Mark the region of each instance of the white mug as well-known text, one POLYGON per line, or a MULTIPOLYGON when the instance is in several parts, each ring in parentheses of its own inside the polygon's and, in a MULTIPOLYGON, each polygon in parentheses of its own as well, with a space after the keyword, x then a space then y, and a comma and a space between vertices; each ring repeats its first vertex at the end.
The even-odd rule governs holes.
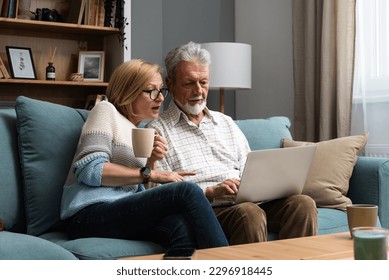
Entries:
POLYGON ((155 130, 150 128, 133 128, 132 131, 132 141, 133 149, 135 157, 147 158, 150 157, 153 149, 155 130))

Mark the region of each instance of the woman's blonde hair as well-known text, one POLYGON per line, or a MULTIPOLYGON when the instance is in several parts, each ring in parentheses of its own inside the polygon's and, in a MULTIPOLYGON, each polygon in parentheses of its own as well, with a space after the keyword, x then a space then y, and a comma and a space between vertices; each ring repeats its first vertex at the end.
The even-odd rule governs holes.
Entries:
POLYGON ((160 65, 150 63, 139 59, 134 59, 123 63, 117 68, 115 70, 112 75, 107 88, 106 93, 108 100, 116 107, 119 112, 125 116, 135 115, 132 106, 132 104, 145 88, 156 73, 163 74, 160 65))

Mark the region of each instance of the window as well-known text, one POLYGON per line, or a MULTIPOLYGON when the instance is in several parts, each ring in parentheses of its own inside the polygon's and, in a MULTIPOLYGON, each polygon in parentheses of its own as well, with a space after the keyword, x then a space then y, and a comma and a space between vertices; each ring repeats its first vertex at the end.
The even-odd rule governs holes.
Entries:
POLYGON ((389 157, 389 133, 387 121, 389 118, 389 0, 358 0, 356 12, 356 31, 355 54, 355 63, 351 134, 359 134, 365 132, 369 132, 369 138, 368 143, 365 148, 365 155, 370 156, 385 157, 389 157))
POLYGON ((355 84, 354 97, 354 102, 360 102, 362 98, 366 98, 366 102, 374 102, 389 101, 389 11, 389 1, 385 0, 359 0, 357 3, 357 17, 356 56, 356 67, 355 71, 357 78, 356 82, 361 84, 355 84))

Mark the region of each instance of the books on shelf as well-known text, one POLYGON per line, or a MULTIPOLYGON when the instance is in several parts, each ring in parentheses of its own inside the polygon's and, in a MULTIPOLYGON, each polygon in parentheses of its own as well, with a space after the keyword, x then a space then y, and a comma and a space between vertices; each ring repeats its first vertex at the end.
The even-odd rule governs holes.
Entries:
POLYGON ((10 79, 11 77, 2 59, 1 58, 0 56, 0 71, 3 77, 1 78, 10 79))
POLYGON ((2 16, 2 9, 4 0, 0 0, 0 16, 2 16))
POLYGON ((1 9, 0 15, 1 17, 12 18, 16 18, 19 4, 19 0, 0 0, 0 11, 1 9))
POLYGON ((85 11, 80 10, 80 15, 82 18, 82 23, 86 25, 90 25, 110 27, 115 27, 120 28, 120 24, 122 21, 124 0, 86 0, 85 7, 85 11))
MULTIPOLYGON (((99 26, 112 27, 121 28, 123 18, 124 0, 69 0, 67 3, 66 8, 62 4, 60 14, 63 12, 65 16, 65 21, 70 23, 99 26)), ((0 17, 17 18, 19 3, 22 0, 0 0, 0 17)), ((32 0, 30 9, 42 8, 44 4, 45 8, 54 9, 51 0, 32 0)))
POLYGON ((105 13, 104 2, 106 1, 102 0, 99 0, 98 8, 97 21, 97 25, 100 26, 104 26, 104 21, 105 13))
POLYGON ((8 9, 10 0, 2 0, 2 2, 0 8, 1 11, 0 14, 1 17, 8 17, 8 9))
POLYGON ((72 0, 70 3, 70 5, 67 18, 67 22, 70 23, 74 23, 81 24, 85 8, 86 0, 72 0))
MULTIPOLYGON (((101 16, 100 13, 104 12, 104 0, 81 0, 71 0, 74 1, 80 1, 81 3, 80 8, 77 10, 79 11, 78 18, 78 24, 82 23, 86 25, 103 26, 103 24, 100 24, 100 20, 99 20, 101 16)), ((69 11, 69 15, 71 14, 69 11)))
POLYGON ((74 23, 89 25, 100 26, 105 26, 104 23, 106 11, 106 7, 107 3, 113 0, 108 1, 104 0, 72 0, 68 16, 67 22, 74 23))
POLYGON ((82 0, 82 1, 79 13, 78 20, 78 24, 81 24, 84 17, 85 10, 86 6, 86 0, 82 0))
POLYGON ((8 10, 8 18, 16 18, 18 5, 18 0, 10 0, 8 10))

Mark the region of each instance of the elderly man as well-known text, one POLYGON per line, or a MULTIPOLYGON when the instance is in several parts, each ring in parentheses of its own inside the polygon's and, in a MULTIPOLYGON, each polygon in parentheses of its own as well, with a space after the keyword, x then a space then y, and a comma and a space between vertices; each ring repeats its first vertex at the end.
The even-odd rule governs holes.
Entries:
MULTIPOLYGON (((166 171, 187 170, 193 170, 197 174, 187 179, 197 183, 203 190, 210 202, 226 195, 233 195, 237 192, 247 155, 250 150, 247 140, 231 118, 219 112, 209 110, 206 106, 209 83, 210 54, 198 44, 190 42, 170 51, 167 55, 165 61, 167 73, 166 82, 173 99, 166 111, 161 114, 159 118, 149 123, 148 127, 154 128, 168 140, 169 151, 163 160, 159 162, 159 168, 166 171)), ((267 241, 267 231, 278 232, 279 238, 287 238, 307 236, 317 234, 317 211, 315 203, 309 196, 301 195, 295 195, 282 199, 276 200, 258 205, 254 203, 248 202, 226 207, 215 207, 214 211, 231 245, 238 244, 267 241)))

